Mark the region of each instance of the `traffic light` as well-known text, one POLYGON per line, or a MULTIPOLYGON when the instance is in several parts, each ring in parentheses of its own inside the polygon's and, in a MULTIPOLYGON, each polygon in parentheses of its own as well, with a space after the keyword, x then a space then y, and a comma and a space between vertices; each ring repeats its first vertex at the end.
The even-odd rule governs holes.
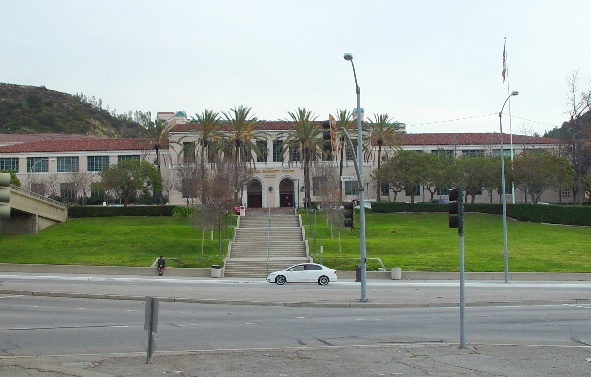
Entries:
POLYGON ((0 219, 6 219, 10 218, 11 208, 9 204, 10 200, 10 181, 11 177, 10 173, 0 173, 0 219))
POLYGON ((323 134, 323 138, 324 142, 323 147, 324 151, 328 154, 336 155, 336 122, 333 116, 329 114, 329 120, 322 121, 323 134))
POLYGON ((463 229, 463 197, 461 189, 449 189, 449 198, 448 211, 451 216, 449 216, 449 228, 457 228, 460 233, 463 229))
POLYGON ((352 231, 354 227, 354 206, 353 202, 349 201, 350 202, 345 202, 343 203, 344 211, 344 227, 349 227, 352 231))

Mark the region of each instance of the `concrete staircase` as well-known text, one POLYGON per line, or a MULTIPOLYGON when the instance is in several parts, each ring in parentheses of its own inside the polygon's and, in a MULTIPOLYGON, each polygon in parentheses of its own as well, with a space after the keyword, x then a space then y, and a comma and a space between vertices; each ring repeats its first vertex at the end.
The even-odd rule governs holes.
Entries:
POLYGON ((303 228, 300 223, 300 219, 293 208, 276 208, 270 210, 270 218, 268 209, 246 209, 246 216, 240 217, 233 241, 230 246, 228 258, 225 259, 224 264, 225 271, 224 276, 231 277, 265 278, 267 273, 267 259, 269 272, 277 271, 298 263, 309 262, 306 243, 303 228))

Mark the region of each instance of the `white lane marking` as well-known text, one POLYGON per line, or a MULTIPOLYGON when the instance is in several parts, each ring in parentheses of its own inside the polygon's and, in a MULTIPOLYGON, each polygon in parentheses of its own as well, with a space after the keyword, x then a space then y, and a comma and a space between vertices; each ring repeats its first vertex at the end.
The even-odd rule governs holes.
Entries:
POLYGON ((573 307, 585 309, 591 309, 591 304, 563 304, 563 306, 573 307))
POLYGON ((24 297, 24 295, 13 295, 11 296, 0 296, 0 300, 1 299, 13 298, 24 297))

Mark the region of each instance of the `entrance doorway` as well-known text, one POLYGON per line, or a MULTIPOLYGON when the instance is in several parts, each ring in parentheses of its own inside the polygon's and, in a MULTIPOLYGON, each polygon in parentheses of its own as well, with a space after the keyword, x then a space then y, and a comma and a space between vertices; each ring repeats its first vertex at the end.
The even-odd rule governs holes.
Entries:
POLYGON ((280 182, 279 189, 279 201, 280 207, 294 207, 294 182, 290 179, 284 179, 280 182))
POLYGON ((261 183, 257 180, 253 179, 254 180, 249 181, 247 187, 247 204, 249 208, 262 208, 262 202, 263 204, 262 195, 262 187, 261 183))

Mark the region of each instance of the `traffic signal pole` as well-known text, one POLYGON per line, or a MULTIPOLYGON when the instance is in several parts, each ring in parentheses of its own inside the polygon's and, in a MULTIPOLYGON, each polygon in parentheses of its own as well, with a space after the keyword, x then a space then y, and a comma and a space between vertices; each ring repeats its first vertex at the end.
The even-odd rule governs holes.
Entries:
POLYGON ((464 281, 465 283, 464 268, 464 241, 463 218, 463 190, 459 188, 459 199, 459 213, 458 211, 459 222, 458 232, 459 238, 459 258, 460 280, 460 349, 466 349, 465 324, 465 288, 464 281))
MULTIPOLYGON (((365 217, 364 192, 362 162, 361 134, 360 117, 360 113, 358 110, 358 146, 357 157, 359 163, 354 165, 358 181, 359 201, 360 210, 359 208, 360 248, 360 271, 361 293, 361 297, 360 301, 364 302, 368 301, 366 291, 366 252, 365 229, 365 217)), ((355 154, 355 150, 351 140, 345 128, 341 127, 339 129, 344 135, 347 143, 354 156, 355 154)), ((358 108, 359 110, 359 101, 358 103, 358 108)))
POLYGON ((463 190, 459 187, 458 189, 449 189, 449 198, 448 211, 451 216, 449 216, 449 228, 458 228, 459 242, 459 259, 460 281, 460 349, 466 349, 465 332, 465 315, 464 278, 464 232, 463 227, 464 223, 463 218, 463 190))

